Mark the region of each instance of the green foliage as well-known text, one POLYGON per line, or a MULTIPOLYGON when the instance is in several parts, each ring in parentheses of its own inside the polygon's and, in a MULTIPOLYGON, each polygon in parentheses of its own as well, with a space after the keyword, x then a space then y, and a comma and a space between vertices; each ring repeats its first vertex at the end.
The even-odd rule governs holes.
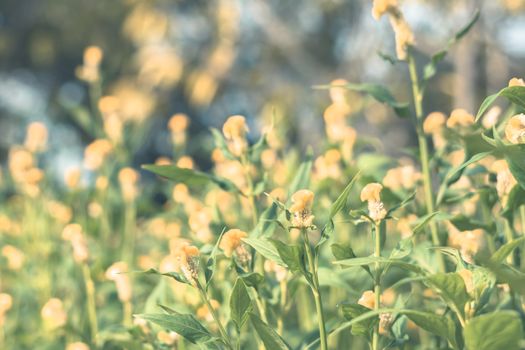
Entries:
POLYGON ((512 311, 498 311, 492 313, 478 316, 472 319, 467 325, 464 330, 465 346, 466 350, 484 350, 503 349, 516 350, 520 349, 520 342, 524 336, 522 327, 522 323, 518 314, 512 311))

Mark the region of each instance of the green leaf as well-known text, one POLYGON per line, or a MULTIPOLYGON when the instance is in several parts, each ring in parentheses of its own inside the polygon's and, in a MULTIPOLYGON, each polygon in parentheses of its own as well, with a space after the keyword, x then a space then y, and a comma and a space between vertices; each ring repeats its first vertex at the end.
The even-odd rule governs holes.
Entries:
POLYGON ((415 191, 412 193, 406 198, 401 202, 393 206, 388 210, 387 215, 388 216, 393 212, 397 210, 398 209, 402 208, 408 204, 415 199, 416 193, 415 191))
POLYGON ((252 232, 250 236, 254 238, 270 237, 274 232, 278 224, 277 222, 278 218, 279 208, 276 203, 272 203, 272 205, 263 211, 260 216, 257 225, 252 232))
POLYGON ((285 264, 288 269, 293 273, 299 272, 305 276, 309 282, 310 280, 310 275, 306 269, 304 261, 305 252, 303 247, 299 245, 289 245, 282 242, 278 240, 270 239, 271 243, 275 246, 281 259, 285 264))
POLYGON ((492 153, 492 151, 487 152, 483 152, 473 155, 470 159, 466 161, 462 164, 454 168, 450 169, 442 183, 439 188, 436 200, 438 206, 442 201, 446 191, 449 186, 458 181, 462 174, 464 169, 470 165, 475 163, 479 161, 492 153))
POLYGON ((525 205, 525 190, 518 184, 513 187, 509 194, 506 205, 504 209, 501 214, 502 216, 506 217, 509 222, 513 222, 514 214, 515 212, 520 206, 525 205))
POLYGON ((262 152, 268 145, 267 141, 266 134, 263 134, 257 142, 250 147, 249 152, 249 157, 251 162, 254 163, 258 162, 260 160, 260 156, 262 152))
POLYGON ((212 334, 191 314, 184 314, 178 313, 172 310, 174 313, 169 315, 165 314, 140 314, 135 316, 163 327, 164 329, 178 333, 192 343, 201 343, 209 341, 213 338, 212 334))
POLYGON ((510 101, 515 104, 525 109, 525 87, 521 86, 514 86, 512 87, 506 87, 502 89, 497 93, 489 96, 483 101, 478 112, 476 116, 476 120, 477 122, 486 111, 494 102, 499 96, 505 97, 510 101))
POLYGON ((502 148, 502 150, 506 161, 507 161, 510 171, 520 186, 525 190, 525 145, 512 145, 502 148))
POLYGON ((165 276, 170 277, 176 280, 181 283, 190 284, 183 274, 176 272, 169 272, 163 273, 155 269, 152 268, 146 271, 137 271, 137 273, 150 274, 165 276))
POLYGON ((250 313, 249 316, 251 322, 257 333, 267 349, 276 350, 289 350, 291 349, 286 343, 279 335, 274 329, 260 319, 259 317, 252 313, 250 313))
POLYGON ((218 186, 223 190, 234 193, 241 193, 234 183, 227 179, 191 169, 182 168, 172 165, 142 165, 142 168, 163 177, 179 182, 183 183, 189 186, 201 187, 206 185, 212 183, 218 186))
POLYGON ((374 264, 378 262, 382 264, 386 264, 394 266, 410 271, 422 274, 426 272, 418 265, 406 262, 399 259, 393 259, 382 257, 371 257, 356 258, 334 261, 333 263, 338 265, 349 266, 361 266, 374 264))
POLYGON ((237 278, 236 282, 232 290, 230 297, 230 316, 236 327, 238 332, 240 332, 240 330, 249 317, 249 313, 252 309, 252 305, 251 300, 245 285, 241 278, 237 278))
MULTIPOLYGON (((370 311, 371 309, 356 303, 341 303, 341 309, 344 317, 349 321, 366 313, 370 311)), ((354 324, 353 324, 351 328, 351 333, 354 335, 360 335, 370 337, 372 331, 375 326, 378 322, 378 318, 370 318, 354 324)))
POLYGON ((453 349, 459 349, 456 341, 456 327, 453 321, 449 317, 445 316, 441 316, 434 313, 424 312, 418 311, 405 311, 404 314, 417 325, 423 329, 444 338, 448 340, 453 349))
POLYGON ((329 220, 333 219, 338 212, 343 209, 348 199, 348 197, 353 186, 357 180, 361 172, 357 172, 352 179, 348 184, 343 191, 332 205, 330 208, 329 215, 329 220))
POLYGON ((461 276, 457 273, 438 273, 428 277, 427 280, 431 286, 438 292, 446 303, 457 313, 464 316, 464 307, 466 303, 470 298, 466 290, 465 284, 461 276))
POLYGON ((522 328, 522 324, 518 313, 511 311, 499 311, 478 316, 470 320, 467 324, 464 330, 464 337, 466 350, 493 350, 497 349, 516 350, 520 350, 520 342, 524 336, 522 328))
POLYGON ((495 264, 499 263, 503 263, 509 254, 511 254, 513 250, 517 248, 524 243, 525 243, 525 237, 521 237, 502 246, 491 256, 490 261, 491 263, 495 264))
POLYGON ((437 215, 441 212, 437 211, 426 215, 422 217, 417 220, 417 225, 413 228, 412 233, 413 231, 413 235, 417 235, 422 232, 423 232, 425 228, 435 217, 437 215))
POLYGON ((213 248, 207 261, 206 264, 204 271, 206 284, 206 289, 207 291, 210 284, 214 274, 216 266, 216 257, 222 237, 226 230, 224 227, 216 243, 213 248))
POLYGON ((477 10, 472 19, 449 40, 445 48, 433 55, 430 62, 424 67, 423 76, 423 80, 425 81, 431 78, 436 74, 437 70, 437 64, 443 60, 446 56, 451 47, 470 31, 479 18, 480 14, 480 10, 477 10))
POLYGON ((334 226, 333 219, 338 212, 341 211, 346 204, 348 197, 353 186, 358 178, 360 172, 358 172, 352 179, 345 188, 335 201, 330 208, 328 220, 324 227, 321 231, 321 237, 320 241, 316 245, 316 250, 325 242, 329 239, 329 234, 334 231, 334 226))
POLYGON ((274 244, 267 239, 257 238, 243 238, 242 241, 244 242, 256 250, 256 251, 267 259, 273 261, 282 266, 286 268, 286 265, 281 258, 277 249, 274 244))

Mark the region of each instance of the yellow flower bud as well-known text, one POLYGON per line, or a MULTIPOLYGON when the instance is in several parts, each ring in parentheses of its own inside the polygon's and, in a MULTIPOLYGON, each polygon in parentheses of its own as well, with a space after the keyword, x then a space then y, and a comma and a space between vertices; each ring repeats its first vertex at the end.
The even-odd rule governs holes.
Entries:
POLYGON ((359 299, 357 303, 365 307, 370 309, 374 309, 375 307, 375 295, 374 291, 370 290, 363 292, 362 296, 359 299))
POLYGON ((313 221, 314 217, 311 213, 311 209, 315 195, 312 191, 306 189, 302 189, 293 194, 291 198, 292 205, 289 209, 293 216, 292 221, 292 225, 301 228, 306 228, 312 226, 313 221))

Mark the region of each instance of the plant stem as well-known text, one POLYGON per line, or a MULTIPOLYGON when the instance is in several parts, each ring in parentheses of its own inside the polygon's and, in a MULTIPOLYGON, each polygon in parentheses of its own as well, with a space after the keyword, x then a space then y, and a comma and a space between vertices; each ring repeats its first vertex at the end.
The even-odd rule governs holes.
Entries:
MULTIPOLYGON (((428 149, 428 143, 423 131, 423 120, 424 122, 422 103, 423 96, 420 89, 417 67, 412 52, 409 52, 408 57, 408 64, 416 115, 415 125, 418 139, 420 158, 423 176, 423 181, 427 214, 431 214, 435 211, 434 206, 434 202, 432 186, 432 181, 430 171, 428 149)), ((435 246, 440 246, 441 244, 439 237, 437 224, 435 220, 431 220, 429 224, 431 232, 432 241, 435 246)), ((439 271, 445 272, 445 264, 442 254, 437 254, 439 271)))
POLYGON ((307 234, 307 230, 303 228, 302 230, 301 230, 308 263, 309 269, 312 275, 312 284, 310 285, 314 298, 316 308, 320 338, 321 350, 328 350, 326 329, 325 328, 325 322, 322 303, 318 277, 317 269, 314 263, 314 259, 308 238, 307 234))
POLYGON ((89 267, 86 262, 82 264, 82 269, 85 286, 87 299, 86 302, 88 317, 90 326, 91 342, 93 344, 95 344, 97 333, 98 335, 98 328, 96 308, 95 295, 95 291, 94 284, 90 272, 89 267))
MULTIPOLYGON (((381 282, 380 263, 376 261, 375 266, 374 294, 375 299, 374 306, 374 310, 378 311, 380 307, 381 287, 381 282)), ((375 239, 374 258, 381 258, 381 242, 380 225, 380 221, 375 222, 375 239)), ((378 325, 374 328, 372 342, 372 350, 377 350, 379 346, 379 322, 378 325)))
POLYGON ((197 286, 196 286, 200 294, 203 301, 206 305, 218 327, 223 341, 228 348, 232 350, 234 349, 230 341, 227 333, 220 320, 218 315, 216 311, 212 306, 207 295, 207 294, 202 286, 198 280, 196 282, 197 286))

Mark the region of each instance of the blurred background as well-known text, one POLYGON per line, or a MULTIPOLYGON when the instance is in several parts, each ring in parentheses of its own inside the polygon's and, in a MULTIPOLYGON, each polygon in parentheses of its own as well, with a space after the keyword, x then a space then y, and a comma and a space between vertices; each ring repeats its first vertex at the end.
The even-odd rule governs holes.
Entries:
MULTIPOLYGON (((292 143, 315 144, 317 137, 323 134, 323 111, 329 104, 328 92, 310 88, 340 78, 353 82, 378 82, 389 86, 398 100, 409 101, 406 64, 392 64, 382 58, 378 52, 395 56, 394 38, 386 17, 377 22, 371 16, 371 1, 361 0, 275 0, 159 1, 3 0, 0 5, 0 160, 5 163, 10 145, 22 142, 26 124, 32 121, 43 121, 50 130, 50 148, 46 160, 60 172, 68 167, 81 164, 84 146, 97 137, 90 132, 90 119, 97 116, 97 101, 103 96, 115 96, 119 99, 125 123, 140 125, 134 146, 133 164, 147 163, 172 151, 166 124, 174 113, 185 113, 191 118, 189 152, 203 169, 209 166, 209 151, 213 146, 203 139, 210 126, 221 126, 228 115, 241 114, 248 118, 254 139, 258 137, 263 121, 275 120, 292 143), (93 45, 100 47, 104 53, 100 65, 100 79, 94 83, 82 75, 84 49, 93 45)), ((431 54, 444 47, 448 39, 471 18, 476 8, 481 8, 481 18, 469 35, 453 48, 440 67, 440 73, 432 79, 425 104, 425 112, 439 110, 448 114, 452 108, 460 107, 474 113, 485 95, 504 87, 511 76, 522 76, 525 59, 525 0, 447 1, 401 0, 404 15, 415 31, 421 64, 426 63, 431 54)), ((362 134, 381 134, 391 153, 413 143, 414 137, 409 123, 396 117, 390 109, 372 101, 363 101, 356 93, 352 107, 353 126, 362 134)))

